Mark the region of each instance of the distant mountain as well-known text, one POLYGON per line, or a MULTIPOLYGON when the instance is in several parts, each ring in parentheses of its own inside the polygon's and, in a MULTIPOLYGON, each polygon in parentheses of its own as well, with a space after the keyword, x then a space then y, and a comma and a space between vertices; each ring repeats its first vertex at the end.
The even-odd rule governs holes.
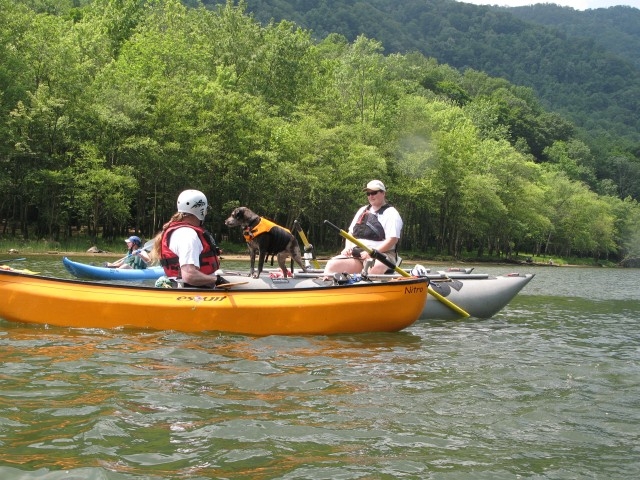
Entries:
MULTIPOLYGON (((640 145, 640 121, 637 114, 640 108, 640 10, 626 7, 581 11, 550 4, 513 8, 474 5, 447 0, 247 0, 247 9, 260 22, 288 20, 312 31, 316 38, 321 39, 331 33, 341 34, 351 41, 361 34, 381 41, 387 53, 416 51, 462 70, 468 68, 483 71, 492 76, 505 78, 515 84, 532 87, 547 108, 561 113, 587 132, 589 138, 623 138, 633 145, 640 145)), ((208 0, 210 5, 225 1, 208 0)))
POLYGON ((624 6, 619 6, 581 11, 552 4, 537 4, 523 7, 505 8, 504 10, 525 21, 554 28, 568 36, 591 39, 607 50, 633 63, 636 67, 640 69, 640 9, 624 6))

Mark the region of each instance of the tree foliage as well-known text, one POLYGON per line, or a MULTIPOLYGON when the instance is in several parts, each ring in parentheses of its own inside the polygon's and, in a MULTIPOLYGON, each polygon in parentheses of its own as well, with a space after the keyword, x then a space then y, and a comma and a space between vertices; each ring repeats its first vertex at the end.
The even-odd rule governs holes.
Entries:
MULTIPOLYGON (((491 6, 478 6, 451 0, 386 0, 301 2, 297 0, 246 0, 247 8, 262 23, 286 18, 312 31, 315 38, 320 40, 339 33, 350 43, 363 35, 377 40, 387 54, 419 52, 465 73, 472 72, 471 78, 480 78, 475 72, 493 76, 490 82, 483 81, 483 87, 489 87, 495 100, 504 102, 501 120, 510 127, 508 140, 522 152, 531 153, 540 161, 545 161, 544 150, 557 138, 567 141, 567 134, 576 135, 592 150, 596 166, 595 177, 597 181, 617 183, 618 178, 608 159, 621 153, 639 163, 640 125, 637 113, 640 107, 640 9, 621 6, 581 11, 546 3, 514 8, 491 6), (515 88, 531 89, 529 95, 518 92, 515 97, 509 95, 515 88), (564 130, 565 136, 553 137, 564 130)), ((464 104, 476 87, 455 79, 456 75, 442 70, 425 75, 421 85, 433 92, 464 104)), ((630 182, 640 186, 640 177, 636 173, 630 182)), ((214 5, 223 0, 206 0, 205 4, 214 5)))
MULTIPOLYGON (((523 252, 621 258, 634 252, 640 226, 635 184, 622 181, 638 166, 624 148, 608 159, 617 179, 603 180, 594 153, 569 121, 545 110, 532 90, 469 68, 463 73, 416 52, 386 55, 381 41, 362 35, 351 41, 335 33, 316 43, 309 32, 286 20, 262 25, 246 12, 246 4, 228 2, 213 9, 172 0, 100 0, 51 11, 52 4, 0 0, 1 85, 0 215, 2 235, 60 240, 82 230, 97 242, 134 232, 151 238, 175 210, 175 200, 181 189, 202 189, 214 207, 206 225, 219 237, 242 243, 240 232, 228 230, 222 222, 233 206, 244 205, 288 227, 298 218, 319 249, 338 249, 340 238, 323 226, 324 218, 345 227, 358 206, 365 203, 360 187, 375 177, 387 183, 390 199, 403 215, 405 226, 401 249, 460 257, 467 253, 513 256, 523 252)), ((498 18, 493 28, 509 30, 498 18)))

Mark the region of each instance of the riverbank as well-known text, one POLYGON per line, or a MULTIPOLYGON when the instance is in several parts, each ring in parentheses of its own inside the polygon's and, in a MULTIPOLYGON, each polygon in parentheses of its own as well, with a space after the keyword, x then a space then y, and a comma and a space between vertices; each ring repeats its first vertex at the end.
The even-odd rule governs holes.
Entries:
MULTIPOLYGON (((470 255, 465 258, 457 259, 443 255, 424 255, 420 252, 404 251, 400 254, 404 258, 403 266, 419 264, 426 265, 435 265, 453 267, 464 267, 482 265, 510 265, 515 268, 542 267, 603 267, 616 268, 637 266, 633 264, 622 265, 608 260, 596 262, 592 259, 569 257, 561 257, 546 255, 535 255, 525 252, 518 255, 513 259, 502 258, 498 256, 477 258, 470 255)), ((0 260, 14 256, 24 257, 39 256, 65 256, 75 259, 83 259, 95 257, 102 257, 106 259, 114 259, 121 258, 126 255, 125 245, 120 242, 103 243, 98 247, 89 242, 87 238, 75 238, 63 243, 42 241, 28 241, 12 239, 0 239, 0 260)), ((248 252, 240 244, 228 244, 224 243, 220 245, 223 250, 223 260, 240 261, 249 260, 248 252)), ((318 261, 325 262, 336 253, 330 252, 325 254, 315 251, 318 261)))
MULTIPOLYGON (((496 257, 482 258, 471 257, 460 259, 455 259, 440 255, 435 255, 431 258, 424 256, 419 252, 403 252, 403 266, 419 264, 453 267, 464 267, 482 265, 510 265, 515 268, 544 267, 607 267, 611 268, 632 267, 636 265, 630 264, 621 265, 610 261, 595 262, 591 259, 554 257, 543 255, 537 256, 525 253, 520 254, 514 259, 509 259, 496 257)), ((125 256, 126 252, 120 243, 88 248, 89 243, 84 240, 62 244, 43 242, 17 242, 6 239, 0 241, 0 260, 8 260, 13 256, 21 257, 48 256, 69 257, 84 262, 88 258, 116 259, 125 256)), ((240 245, 222 245, 223 251, 223 260, 238 261, 250 260, 248 254, 240 245)), ((316 252, 317 260, 322 263, 326 262, 333 254, 323 254, 316 252)))

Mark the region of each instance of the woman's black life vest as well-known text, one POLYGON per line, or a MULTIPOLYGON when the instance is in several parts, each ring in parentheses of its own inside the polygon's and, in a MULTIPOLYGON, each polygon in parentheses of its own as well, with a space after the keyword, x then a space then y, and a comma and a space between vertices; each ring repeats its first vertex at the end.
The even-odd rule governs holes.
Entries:
POLYGON ((386 238, 383 226, 381 224, 378 219, 378 215, 383 213, 388 208, 392 206, 389 204, 384 204, 376 213, 370 212, 371 205, 368 205, 353 228, 353 236, 356 238, 377 241, 382 241, 386 238))

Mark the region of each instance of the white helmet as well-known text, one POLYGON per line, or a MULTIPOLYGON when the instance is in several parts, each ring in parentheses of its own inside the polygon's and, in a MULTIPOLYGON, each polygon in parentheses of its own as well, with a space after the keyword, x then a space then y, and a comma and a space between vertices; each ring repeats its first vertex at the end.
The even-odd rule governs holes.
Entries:
POLYGON ((203 221, 207 212, 208 204, 206 196, 201 192, 197 190, 184 190, 179 196, 177 200, 177 210, 178 212, 194 214, 200 221, 203 221))
POLYGON ((410 272, 412 276, 419 277, 427 277, 429 272, 430 271, 423 266, 419 264, 416 264, 411 270, 410 272))

